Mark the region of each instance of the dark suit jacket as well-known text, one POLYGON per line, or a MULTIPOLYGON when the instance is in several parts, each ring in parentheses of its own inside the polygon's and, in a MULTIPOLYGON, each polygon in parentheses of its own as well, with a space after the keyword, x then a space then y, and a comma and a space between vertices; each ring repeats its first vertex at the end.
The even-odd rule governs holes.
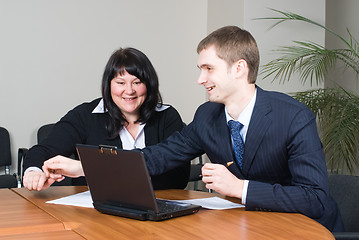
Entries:
MULTIPOLYGON (((301 213, 316 220, 332 231, 342 231, 342 225, 340 215, 336 204, 329 194, 327 171, 322 145, 317 133, 315 117, 307 107, 290 97, 282 93, 265 91, 257 86, 257 96, 246 138, 242 171, 234 163, 229 167, 230 171, 239 178, 249 180, 246 204, 246 210, 289 212, 301 213)), ((150 173, 160 172, 178 165, 181 161, 186 161, 206 152, 212 163, 226 164, 234 159, 232 150, 230 133, 226 121, 223 104, 207 102, 198 108, 192 122, 179 133, 174 134, 163 143, 158 145, 143 149, 150 173)))
MULTIPOLYGON (((122 143, 119 136, 113 139, 110 139, 105 128, 105 122, 109 117, 109 113, 91 113, 101 100, 100 98, 88 103, 83 103, 67 113, 60 121, 56 123, 52 131, 49 135, 47 139, 31 148, 25 158, 23 165, 25 170, 29 167, 34 166, 41 168, 44 161, 57 155, 69 156, 76 151, 75 147, 77 143, 93 145, 107 145, 116 146, 122 149, 122 143)), ((165 110, 157 112, 146 124, 144 129, 145 133, 145 142, 146 146, 152 145, 156 144, 170 136, 174 132, 183 129, 183 123, 179 114, 172 106, 165 110)), ((190 169, 190 163, 186 162, 180 166, 156 176, 151 176, 154 189, 181 188, 185 188, 188 181, 190 169)), ((82 185, 86 184, 86 180, 83 177, 71 179, 73 185, 82 185)))

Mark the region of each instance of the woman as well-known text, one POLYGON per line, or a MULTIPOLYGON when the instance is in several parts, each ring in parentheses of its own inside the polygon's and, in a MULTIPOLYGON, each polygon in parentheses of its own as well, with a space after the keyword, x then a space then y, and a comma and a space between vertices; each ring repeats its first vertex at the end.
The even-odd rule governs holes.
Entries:
MULTIPOLYGON (((182 129, 183 123, 177 111, 171 106, 163 105, 159 89, 158 77, 153 66, 145 54, 134 48, 118 49, 109 59, 104 72, 102 82, 102 98, 96 99, 91 102, 82 104, 70 111, 56 124, 47 139, 30 149, 24 161, 25 172, 23 182, 24 186, 30 190, 44 190, 54 183, 55 179, 47 177, 41 168, 45 161, 58 163, 66 169, 75 170, 81 174, 74 175, 70 174, 66 176, 71 177, 83 176, 82 168, 79 161, 67 158, 76 151, 76 144, 109 145, 124 149, 142 148, 146 146, 153 145, 165 139, 174 132, 182 129)), ((183 165, 164 174, 156 176, 151 176, 154 189, 177 188, 184 188, 187 184, 190 168, 190 162, 183 165)), ((82 185, 86 184, 83 178, 73 179, 73 185, 82 185)), ((62 181, 64 176, 60 176, 56 181, 62 181)))

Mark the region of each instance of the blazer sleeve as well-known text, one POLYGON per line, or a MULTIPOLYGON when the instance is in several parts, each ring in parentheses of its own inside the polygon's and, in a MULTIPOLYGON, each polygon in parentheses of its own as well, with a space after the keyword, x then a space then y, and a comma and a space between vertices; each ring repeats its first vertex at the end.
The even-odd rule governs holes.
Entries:
POLYGON ((204 153, 203 148, 199 145, 198 141, 199 137, 197 134, 196 124, 196 120, 197 112, 193 121, 188 125, 180 131, 176 131, 169 137, 160 143, 152 146, 148 146, 142 150, 145 156, 146 161, 149 172, 152 175, 157 175, 175 168, 189 162, 196 157, 200 156, 204 153))
MULTIPOLYGON (((315 117, 309 110, 305 109, 298 112, 294 118, 288 129, 287 137, 288 141, 284 150, 287 155, 289 172, 291 177, 284 184, 279 181, 269 182, 258 181, 255 179, 249 181, 246 203, 246 210, 256 210, 284 212, 298 212, 303 214, 312 218, 318 218, 322 216, 324 211, 328 197, 327 175, 324 155, 322 145, 317 133, 315 117)), ((268 159, 268 161, 276 162, 276 159, 268 159)))
MULTIPOLYGON (((146 146, 154 145, 166 139, 170 136, 175 132, 180 131, 183 127, 183 123, 181 118, 178 112, 174 108, 170 106, 165 110, 158 112, 155 117, 151 121, 146 124, 145 130, 146 146)), ((188 182, 190 171, 190 162, 183 162, 182 164, 174 168, 164 172, 160 174, 151 174, 151 178, 154 189, 160 189, 177 188, 182 189, 186 187, 188 182)))

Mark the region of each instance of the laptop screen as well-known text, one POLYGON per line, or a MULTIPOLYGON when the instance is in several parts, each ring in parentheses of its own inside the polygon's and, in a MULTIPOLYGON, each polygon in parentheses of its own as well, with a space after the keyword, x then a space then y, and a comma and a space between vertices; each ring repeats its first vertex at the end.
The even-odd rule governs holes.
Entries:
POLYGON ((108 146, 98 146, 82 145, 78 144, 77 149, 83 168, 90 191, 92 198, 94 202, 110 202, 122 206, 146 211, 147 210, 158 212, 155 196, 142 152, 123 150, 108 146))

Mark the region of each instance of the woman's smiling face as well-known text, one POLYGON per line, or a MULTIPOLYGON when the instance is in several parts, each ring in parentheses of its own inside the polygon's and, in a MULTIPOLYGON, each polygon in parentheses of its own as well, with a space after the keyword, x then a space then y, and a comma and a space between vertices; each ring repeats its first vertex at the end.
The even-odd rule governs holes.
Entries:
POLYGON ((122 75, 118 74, 116 77, 111 80, 111 95, 114 102, 121 111, 125 117, 130 115, 139 117, 139 110, 141 106, 145 100, 147 96, 147 90, 146 85, 142 82, 135 76, 130 74, 125 70, 122 75))

